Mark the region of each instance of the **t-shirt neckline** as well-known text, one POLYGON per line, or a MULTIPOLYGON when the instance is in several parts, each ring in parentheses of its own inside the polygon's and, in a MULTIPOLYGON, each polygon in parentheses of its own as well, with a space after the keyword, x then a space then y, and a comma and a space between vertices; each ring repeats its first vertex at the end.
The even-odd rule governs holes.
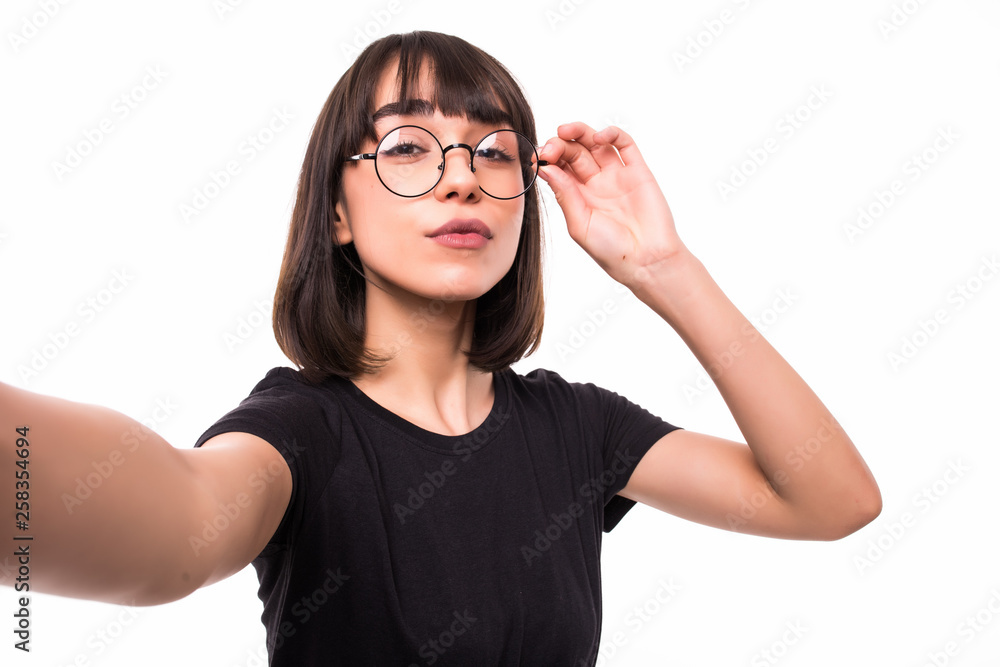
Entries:
POLYGON ((508 368, 493 373, 494 398, 492 407, 484 421, 468 433, 459 435, 450 435, 433 432, 415 424, 378 403, 366 394, 349 379, 341 376, 330 377, 347 397, 366 413, 376 421, 402 434, 406 439, 423 448, 440 453, 459 455, 469 452, 469 444, 476 450, 485 446, 496 437, 509 417, 510 395, 510 382, 507 374, 512 371, 508 368))

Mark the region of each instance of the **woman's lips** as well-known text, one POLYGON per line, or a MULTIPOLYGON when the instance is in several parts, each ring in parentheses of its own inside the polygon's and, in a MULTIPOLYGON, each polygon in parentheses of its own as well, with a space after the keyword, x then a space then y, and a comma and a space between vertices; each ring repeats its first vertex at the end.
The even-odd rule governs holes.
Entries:
POLYGON ((488 226, 478 219, 453 219, 430 233, 428 236, 435 237, 442 235, 455 234, 478 234, 488 239, 492 237, 492 233, 488 226))
POLYGON ((479 248, 485 245, 492 237, 492 233, 488 226, 478 219, 454 219, 430 233, 428 236, 437 242, 448 247, 459 248, 479 248))
POLYGON ((430 237, 435 241, 448 247, 459 248, 468 248, 472 249, 481 247, 488 243, 489 239, 478 233, 450 233, 438 235, 430 237))

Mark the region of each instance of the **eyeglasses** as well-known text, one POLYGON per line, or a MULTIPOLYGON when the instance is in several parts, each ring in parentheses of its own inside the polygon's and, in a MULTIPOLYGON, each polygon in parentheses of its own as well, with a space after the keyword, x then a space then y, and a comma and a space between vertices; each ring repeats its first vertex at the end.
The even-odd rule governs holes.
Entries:
POLYGON ((349 157, 346 161, 374 160, 377 177, 388 190, 399 196, 412 198, 426 194, 435 188, 444 174, 446 151, 461 147, 469 151, 469 167, 476 176, 480 190, 489 196, 498 199, 513 199, 525 193, 531 186, 536 178, 539 166, 545 166, 548 162, 539 160, 536 148, 526 136, 513 130, 505 129, 489 133, 473 147, 467 144, 457 143, 443 147, 436 137, 426 129, 413 125, 404 125, 389 131, 379 142, 374 153, 364 153, 349 157))

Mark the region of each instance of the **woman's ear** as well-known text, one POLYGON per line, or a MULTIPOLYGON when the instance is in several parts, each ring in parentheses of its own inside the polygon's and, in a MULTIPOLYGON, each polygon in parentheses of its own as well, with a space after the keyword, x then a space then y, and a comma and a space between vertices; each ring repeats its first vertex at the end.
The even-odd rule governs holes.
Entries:
POLYGON ((347 215, 342 202, 337 200, 333 214, 334 242, 339 245, 345 245, 353 241, 353 237, 347 219, 347 215))

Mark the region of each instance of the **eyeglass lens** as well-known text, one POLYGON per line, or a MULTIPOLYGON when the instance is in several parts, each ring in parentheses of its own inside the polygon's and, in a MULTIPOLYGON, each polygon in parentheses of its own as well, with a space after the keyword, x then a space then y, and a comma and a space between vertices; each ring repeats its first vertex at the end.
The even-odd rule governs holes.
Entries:
MULTIPOLYGON (((387 188, 398 195, 410 197, 422 195, 433 189, 443 175, 442 148, 435 136, 425 129, 414 126, 405 126, 393 130, 382 139, 377 148, 375 166, 379 178, 387 188)), ((525 136, 511 130, 499 130, 482 139, 473 151, 472 164, 480 188, 488 195, 502 199, 514 198, 525 192, 533 182, 537 172, 537 150, 525 136)), ((465 149, 455 148, 463 153, 468 153, 465 149)))

